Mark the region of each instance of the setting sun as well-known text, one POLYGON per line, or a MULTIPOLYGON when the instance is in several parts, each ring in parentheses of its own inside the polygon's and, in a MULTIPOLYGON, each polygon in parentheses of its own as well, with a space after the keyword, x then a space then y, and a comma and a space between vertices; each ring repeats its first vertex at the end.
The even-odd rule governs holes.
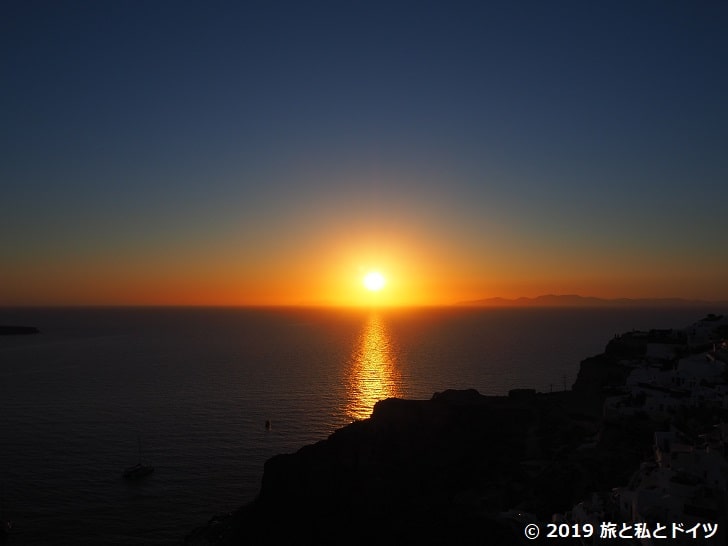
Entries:
POLYGON ((374 291, 378 291, 382 289, 386 284, 386 280, 382 274, 377 271, 371 271, 364 276, 363 280, 363 284, 367 290, 374 291))

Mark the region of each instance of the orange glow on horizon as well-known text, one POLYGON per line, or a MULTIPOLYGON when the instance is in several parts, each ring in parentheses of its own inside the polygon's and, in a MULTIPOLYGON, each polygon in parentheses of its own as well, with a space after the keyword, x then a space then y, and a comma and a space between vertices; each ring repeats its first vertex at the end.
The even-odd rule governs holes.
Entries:
POLYGON ((223 244, 174 249, 168 255, 141 248, 115 253, 110 248, 106 254, 81 254, 73 261, 56 261, 50 256, 32 261, 11 263, 2 273, 4 290, 0 297, 0 306, 61 306, 65 305, 262 306, 400 307, 444 306, 493 297, 513 299, 551 294, 575 294, 605 298, 650 298, 673 297, 719 301, 728 300, 722 269, 700 272, 676 270, 658 275, 646 264, 634 271, 636 261, 603 259, 577 264, 566 255, 533 257, 530 248, 491 247, 484 237, 480 253, 447 237, 424 230, 410 233, 398 225, 389 225, 380 232, 363 235, 364 227, 340 234, 326 224, 324 233, 284 242, 280 245, 242 245, 241 251, 223 244), (361 285, 366 274, 378 270, 387 284, 377 291, 361 285))

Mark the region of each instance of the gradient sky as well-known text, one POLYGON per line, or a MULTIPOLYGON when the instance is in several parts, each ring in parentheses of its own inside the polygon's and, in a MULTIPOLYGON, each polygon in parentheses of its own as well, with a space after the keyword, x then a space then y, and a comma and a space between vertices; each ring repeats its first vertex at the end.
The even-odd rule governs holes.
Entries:
POLYGON ((572 293, 605 297, 668 297, 728 299, 728 6, 718 1, 537 2, 135 2, 45 2, 10 0, 0 6, 0 305, 93 304, 446 304, 468 299, 572 293), (379 268, 390 281, 385 291, 371 298, 359 284, 369 268, 379 268))

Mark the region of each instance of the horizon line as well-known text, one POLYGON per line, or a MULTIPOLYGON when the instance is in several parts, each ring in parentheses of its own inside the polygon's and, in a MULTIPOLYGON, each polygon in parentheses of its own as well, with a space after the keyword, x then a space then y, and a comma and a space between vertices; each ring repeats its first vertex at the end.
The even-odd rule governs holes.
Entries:
POLYGON ((636 306, 653 303, 670 304, 677 306, 728 305, 728 300, 712 300, 678 297, 625 297, 607 298, 574 294, 543 294, 536 296, 522 296, 511 298, 497 296, 446 303, 422 304, 381 304, 377 305, 355 304, 307 303, 261 304, 235 303, 231 304, 211 303, 195 304, 175 303, 60 303, 0 304, 0 309, 70 309, 135 308, 180 309, 184 308, 249 309, 289 309, 293 308, 358 309, 456 308, 469 307, 522 307, 531 305, 541 307, 597 307, 627 305, 632 304, 636 306), (547 302, 548 299, 563 300, 571 299, 572 303, 547 302))

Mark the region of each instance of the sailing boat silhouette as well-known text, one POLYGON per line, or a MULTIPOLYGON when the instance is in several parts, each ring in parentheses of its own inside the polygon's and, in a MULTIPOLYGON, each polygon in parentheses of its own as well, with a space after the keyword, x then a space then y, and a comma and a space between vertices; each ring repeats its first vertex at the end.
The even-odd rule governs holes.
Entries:
POLYGON ((155 468, 153 466, 144 464, 143 462, 140 435, 137 436, 138 442, 138 446, 139 462, 134 466, 126 468, 123 473, 124 480, 135 481, 143 478, 153 472, 155 468))

